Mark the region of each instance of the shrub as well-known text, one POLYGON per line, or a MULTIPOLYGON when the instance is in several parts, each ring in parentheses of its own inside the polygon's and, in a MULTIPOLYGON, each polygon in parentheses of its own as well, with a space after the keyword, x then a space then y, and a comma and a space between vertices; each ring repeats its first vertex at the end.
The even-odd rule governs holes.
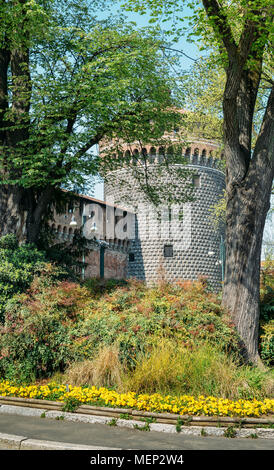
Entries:
POLYGON ((92 358, 99 345, 104 346, 115 344, 119 345, 120 357, 122 362, 133 368, 138 357, 146 351, 157 336, 169 338, 176 344, 182 344, 191 350, 196 345, 207 341, 212 344, 217 344, 225 351, 238 351, 238 336, 225 311, 221 308, 219 300, 213 293, 208 293, 204 287, 199 282, 190 284, 184 288, 180 285, 166 285, 159 288, 146 288, 143 283, 134 281, 105 293, 99 297, 93 297, 86 309, 84 314, 75 328, 75 354, 82 359, 92 358))
POLYGON ((88 292, 78 284, 66 281, 58 281, 59 270, 47 264, 47 270, 41 276, 34 279, 27 293, 14 296, 6 305, 5 325, 0 326, 0 372, 3 377, 23 382, 30 382, 36 378, 47 377, 57 370, 64 370, 73 358, 73 353, 71 333, 75 320, 87 298, 88 292))
POLYGON ((13 235, 7 235, 0 238, 0 321, 4 321, 4 314, 7 302, 15 293, 22 292, 29 286, 35 274, 41 272, 45 265, 45 254, 37 250, 35 246, 31 244, 25 244, 19 245, 15 236, 13 235))
MULTIPOLYGON (((64 370, 72 361, 76 362, 88 360, 100 370, 98 357, 102 357, 104 352, 117 350, 120 363, 133 370, 139 357, 146 353, 161 338, 169 339, 178 346, 183 345, 190 351, 197 345, 201 345, 206 341, 214 345, 218 344, 224 350, 237 350, 237 336, 214 294, 206 292, 204 287, 199 283, 189 284, 185 288, 181 286, 163 285, 159 288, 147 288, 140 282, 119 283, 117 288, 114 282, 103 283, 96 281, 101 293, 98 297, 95 284, 90 282, 84 285, 66 280, 62 281, 58 280, 59 272, 51 265, 47 265, 40 276, 34 278, 28 291, 11 299, 7 305, 6 322, 0 330, 0 371, 5 378, 15 376, 20 380, 31 380, 36 377, 47 377, 59 370, 64 370)), ((107 374, 101 365, 101 375, 107 374)))
POLYGON ((1 346, 0 367, 1 375, 9 379, 24 382, 30 382, 37 378, 49 376, 55 370, 64 369, 71 357, 69 353, 68 325, 64 324, 64 319, 59 313, 52 314, 48 314, 43 311, 38 311, 34 312, 30 310, 21 309, 19 315, 15 307, 14 312, 10 309, 7 315, 5 326, 0 328, 0 342, 1 346))
POLYGON ((261 300, 260 307, 260 323, 259 346, 260 354, 263 361, 270 366, 274 364, 274 262, 268 259, 265 263, 261 271, 261 286, 260 293, 261 300))

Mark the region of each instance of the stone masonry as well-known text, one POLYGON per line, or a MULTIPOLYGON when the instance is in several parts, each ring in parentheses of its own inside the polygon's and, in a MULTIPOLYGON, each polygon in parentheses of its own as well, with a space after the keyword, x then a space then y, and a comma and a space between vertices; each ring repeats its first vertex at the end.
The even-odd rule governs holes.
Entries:
MULTIPOLYGON (((181 280, 194 280, 202 276, 207 278, 210 285, 216 290, 220 289, 222 278, 222 268, 220 258, 220 243, 224 236, 223 228, 214 229, 211 218, 211 209, 220 199, 225 188, 225 176, 222 170, 218 168, 220 161, 212 156, 210 148, 216 149, 216 143, 196 142, 195 149, 185 152, 187 160, 187 168, 193 170, 195 191, 195 198, 193 202, 170 208, 162 207, 160 220, 155 211, 145 203, 144 195, 140 190, 129 167, 114 171, 109 175, 105 184, 105 198, 106 202, 118 203, 132 210, 136 211, 135 238, 131 240, 127 271, 127 277, 140 279, 152 284, 162 278, 168 281, 181 280), (121 185, 118 181, 127 179, 129 185, 121 185)), ((168 184, 172 182, 166 173, 163 177, 163 183, 168 184)), ((157 165, 157 152, 151 163, 153 165, 157 165)))

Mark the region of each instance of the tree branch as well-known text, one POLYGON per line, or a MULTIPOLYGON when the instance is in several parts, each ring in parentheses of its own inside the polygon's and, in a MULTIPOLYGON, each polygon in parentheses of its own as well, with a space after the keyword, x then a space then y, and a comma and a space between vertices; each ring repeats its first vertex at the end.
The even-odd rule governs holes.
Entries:
POLYGON ((254 150, 252 162, 252 165, 262 165, 263 161, 266 165, 270 165, 272 169, 272 176, 274 171, 274 150, 273 145, 274 123, 274 86, 273 84, 271 92, 269 96, 267 105, 264 116, 259 133, 254 150))
POLYGON ((220 4, 217 0, 202 0, 205 9, 208 17, 212 21, 212 25, 215 31, 222 41, 227 52, 230 60, 237 55, 237 46, 233 36, 233 34, 228 21, 227 17, 223 11, 220 4))

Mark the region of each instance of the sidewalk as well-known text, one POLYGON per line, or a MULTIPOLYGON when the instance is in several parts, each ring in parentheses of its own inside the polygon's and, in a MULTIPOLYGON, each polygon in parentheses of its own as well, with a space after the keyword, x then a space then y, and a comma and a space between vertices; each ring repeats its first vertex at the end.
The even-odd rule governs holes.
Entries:
POLYGON ((219 434, 214 434, 213 429, 204 428, 203 433, 196 426, 186 427, 179 433, 167 427, 161 432, 155 427, 156 423, 150 425, 150 431, 136 429, 119 425, 112 420, 104 421, 104 417, 98 417, 97 422, 86 422, 79 420, 77 416, 73 416, 74 421, 69 421, 71 413, 65 413, 53 412, 47 417, 43 417, 43 410, 34 408, 8 407, 0 406, 0 444, 2 448, 22 450, 91 450, 152 450, 270 450, 274 450, 274 439, 270 432, 267 438, 258 438, 259 430, 255 430, 256 435, 248 438, 244 437, 231 438, 221 437, 223 430, 219 429, 219 434))

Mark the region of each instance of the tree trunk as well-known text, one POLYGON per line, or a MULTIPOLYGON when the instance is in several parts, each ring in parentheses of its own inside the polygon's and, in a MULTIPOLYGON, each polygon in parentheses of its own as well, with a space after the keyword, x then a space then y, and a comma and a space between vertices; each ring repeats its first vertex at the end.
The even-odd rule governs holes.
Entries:
POLYGON ((242 184, 232 185, 227 191, 226 255, 226 267, 222 303, 229 310, 234 323, 242 340, 243 356, 251 362, 258 362, 258 338, 259 316, 261 254, 263 232, 270 199, 272 178, 270 170, 257 184, 253 177, 245 179, 242 184))
POLYGON ((51 185, 47 187, 42 189, 38 195, 31 189, 28 190, 26 194, 26 205, 27 209, 26 228, 26 239, 28 243, 37 243, 40 232, 44 218, 47 214, 47 211, 51 203, 53 203, 54 189, 51 185))
POLYGON ((1 222, 0 233, 0 237, 11 233, 16 235, 18 242, 37 243, 44 218, 51 203, 53 203, 53 197, 54 191, 51 186, 42 189, 38 195, 33 189, 26 189, 13 185, 0 185, 0 218, 1 222))
MULTIPOLYGON (((259 362, 258 347, 258 338, 260 298, 260 275, 262 240, 266 216, 269 209, 274 170, 274 152, 272 140, 274 123, 273 109, 274 95, 274 89, 272 89, 258 138, 252 155, 248 161, 247 156, 247 148, 243 143, 245 138, 237 139, 235 125, 236 119, 231 121, 232 115, 228 114, 234 108, 229 106, 229 101, 225 102, 224 107, 227 127, 225 129, 225 153, 227 165, 227 201, 226 224, 226 264, 222 303, 229 311, 242 340, 244 357, 251 362, 259 362)), ((253 124, 250 117, 247 129, 246 142, 249 140, 249 127, 253 124)), ((236 116, 244 110, 242 105, 237 111, 236 116)))
POLYGON ((23 204, 24 192, 23 188, 19 187, 15 185, 0 185, 0 218, 1 222, 0 233, 0 237, 11 233, 15 234, 20 242, 24 241, 26 238, 26 213, 23 204))

